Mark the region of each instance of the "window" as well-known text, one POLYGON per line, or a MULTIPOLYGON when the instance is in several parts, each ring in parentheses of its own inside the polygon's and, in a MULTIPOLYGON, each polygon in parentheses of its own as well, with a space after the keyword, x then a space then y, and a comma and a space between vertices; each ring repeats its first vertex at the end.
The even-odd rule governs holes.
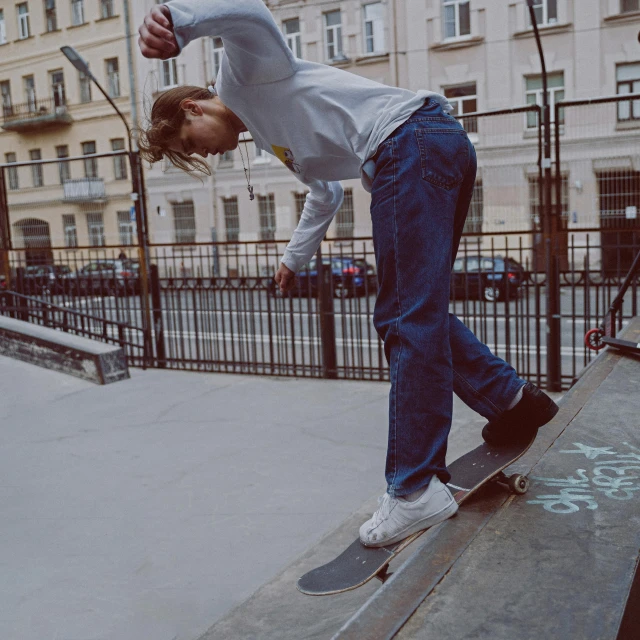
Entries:
POLYGON ((328 60, 342 59, 345 57, 343 53, 342 44, 341 15, 340 10, 336 10, 324 14, 325 32, 325 55, 328 60))
MULTIPOLYGON (((125 180, 128 178, 127 167, 127 155, 119 155, 113 157, 114 165, 114 178, 117 180, 125 180)), ((125 148, 125 142, 123 138, 116 139, 112 139, 111 142, 112 151, 123 151, 125 148)))
POLYGON ((264 164, 270 162, 270 158, 268 154, 263 149, 259 147, 254 143, 255 154, 254 157, 254 164, 264 164))
MULTIPOLYGON (((59 179, 61 184, 64 184, 65 181, 70 179, 70 162, 58 162, 59 179)), ((57 158, 69 158, 69 149, 67 145, 60 145, 56 147, 56 152, 57 158)))
POLYGON ((63 214, 62 216, 65 247, 73 248, 78 246, 77 230, 76 225, 75 215, 71 214, 63 214))
POLYGON ((30 37, 30 23, 29 18, 28 3, 24 2, 17 5, 18 21, 18 35, 19 39, 24 39, 30 37))
POLYGON ((176 243, 191 243, 195 242, 196 234, 195 211, 193 202, 186 202, 182 203, 176 203, 172 205, 173 211, 175 235, 175 239, 176 243))
MULTIPOLYGON (((450 87, 444 89, 444 94, 453 107, 452 115, 456 117, 466 113, 472 113, 477 112, 477 105, 476 82, 450 87)), ((477 133, 477 117, 471 117, 469 118, 459 118, 460 122, 468 133, 477 133)))
POLYGON ((63 71, 61 70, 58 70, 50 72, 50 80, 53 102, 56 107, 60 107, 66 105, 66 96, 63 71))
MULTIPOLYGON (((553 124, 555 111, 554 106, 557 102, 564 100, 564 76, 563 72, 550 73, 547 77, 551 120, 553 124)), ((543 102, 543 96, 542 75, 526 77, 526 104, 537 104, 542 106, 543 102)), ((537 128, 537 115, 534 111, 527 113, 527 128, 533 129, 537 128)), ((560 124, 564 124, 564 111, 562 108, 559 113, 560 117, 560 124)))
POLYGON ((25 101, 27 104, 29 112, 33 112, 36 111, 36 99, 35 84, 34 75, 24 76, 23 78, 25 97, 25 101))
POLYGON ((240 232, 238 205, 238 198, 236 196, 228 198, 223 198, 223 204, 225 224, 226 240, 228 242, 237 242, 239 239, 239 230, 240 232))
MULTIPOLYGON (((32 164, 31 168, 32 174, 32 179, 33 187, 42 187, 44 183, 43 178, 43 172, 41 164, 32 164)), ((37 161, 42 159, 41 153, 41 149, 33 149, 29 151, 30 159, 33 161, 37 161)))
POLYGON ((91 86, 92 82, 89 76, 82 71, 79 71, 80 100, 81 103, 86 103, 91 101, 91 86))
POLYGON ((233 150, 228 150, 230 151, 226 151, 219 157, 218 166, 226 168, 230 168, 233 167, 234 161, 234 154, 233 150))
POLYGON ((119 237, 119 241, 121 245, 130 246, 135 244, 135 237, 136 233, 135 228, 135 221, 131 219, 130 211, 118 211, 117 214, 119 237))
MULTIPOLYGON (((7 167, 8 190, 19 190, 18 168, 16 167, 7 167)), ((16 153, 12 152, 7 152, 9 153, 5 153, 5 161, 7 164, 16 163, 17 161, 16 153)))
POLYGON ((102 212, 90 212, 86 214, 87 218, 87 222, 89 241, 89 246, 105 246, 104 227, 103 216, 102 212))
POLYGON ((0 82, 0 95, 1 99, 3 116, 8 116, 12 115, 12 103, 10 85, 10 80, 0 82))
POLYGON ((353 237, 354 227, 353 189, 348 188, 344 190, 344 199, 342 204, 336 215, 336 236, 339 238, 344 238, 353 237))
POLYGON ((275 238, 276 227, 275 206, 275 198, 274 194, 265 195, 257 195, 259 213, 260 231, 259 240, 274 240, 275 238))
POLYGON ((632 12, 640 10, 640 0, 621 0, 621 10, 620 8, 621 13, 632 12))
POLYGON ((469 0, 444 0, 444 14, 443 18, 444 32, 444 38, 456 38, 469 35, 471 31, 470 26, 470 4, 469 0))
MULTIPOLYGON (((96 158, 88 157, 84 159, 84 170, 86 178, 98 178, 98 164, 96 158)), ((96 145, 95 141, 82 142, 82 152, 84 156, 89 156, 96 153, 96 145)))
MULTIPOLYGON (((530 213, 533 226, 535 230, 542 230, 542 210, 540 198, 540 187, 539 176, 529 176, 529 191, 530 213)), ((569 201, 569 192, 568 175, 565 174, 561 176, 561 221, 562 228, 566 228, 566 223, 568 219, 569 201)), ((552 190, 552 206, 555 206, 557 200, 555 186, 552 190)))
POLYGON ((104 19, 114 17, 115 14, 114 9, 114 5, 113 0, 101 0, 101 18, 104 19))
POLYGON ((118 58, 105 59, 107 79, 107 92, 111 98, 118 97, 120 96, 119 69, 118 58))
POLYGON ((296 224, 299 223, 306 200, 307 195, 308 191, 303 193, 294 193, 296 216, 296 224))
MULTIPOLYGON (((557 23, 557 0, 534 0, 533 3, 536 20, 538 25, 548 25, 557 23)), ((529 22, 530 20, 530 15, 527 8, 527 15, 529 15, 529 22)))
POLYGON ((384 31, 384 10, 382 2, 377 2, 364 5, 364 34, 365 54, 385 52, 384 31))
POLYGON ((4 13, 2 9, 0 9, 0 44, 3 44, 7 42, 6 37, 6 28, 4 16, 4 13))
MULTIPOLYGON (((617 94, 640 93, 640 63, 618 65, 616 68, 617 94)), ((640 100, 631 101, 618 103, 618 121, 640 121, 640 100)))
POLYGON ((176 86, 178 84, 177 63, 177 58, 172 58, 167 60, 163 60, 160 62, 161 66, 160 72, 161 88, 167 88, 176 86))
POLYGON ((211 44, 212 68, 213 80, 217 77, 220 67, 224 50, 222 39, 219 37, 215 37, 211 39, 211 44))
POLYGON ((283 29, 288 46, 296 57, 300 58, 302 57, 301 46, 301 37, 300 22, 299 17, 283 21, 283 29))
POLYGON ((71 6, 72 10, 71 21, 73 26, 81 25, 85 23, 84 14, 84 0, 71 0, 71 6))
POLYGON ((463 230, 463 233, 478 234, 482 232, 483 215, 483 185, 481 179, 476 179, 472 193, 472 197, 469 208, 468 213, 463 230))
POLYGON ((46 25, 46 31, 49 32, 56 31, 58 27, 57 26, 57 17, 55 0, 44 0, 45 19, 46 25))

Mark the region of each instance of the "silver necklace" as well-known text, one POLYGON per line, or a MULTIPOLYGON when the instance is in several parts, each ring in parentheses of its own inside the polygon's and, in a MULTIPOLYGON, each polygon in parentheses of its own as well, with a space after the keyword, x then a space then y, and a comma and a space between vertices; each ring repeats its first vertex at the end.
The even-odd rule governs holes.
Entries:
POLYGON ((245 146, 245 150, 247 154, 247 161, 248 169, 245 165, 244 157, 243 155, 241 146, 239 144, 238 147, 240 153, 244 171, 247 182, 247 188, 249 192, 249 197, 252 202, 254 200, 254 196, 253 187, 250 183, 251 179, 250 165, 248 148, 247 147, 246 139, 242 138, 245 146))
MULTIPOLYGON (((247 166, 245 163, 240 143, 238 146, 240 153, 246 180, 247 182, 247 188, 249 193, 249 197, 252 202, 254 199, 254 191, 253 187, 250 183, 251 179, 250 165, 248 148, 246 143, 246 139, 243 138, 245 149, 247 156, 247 166)), ((213 86, 209 84, 208 89, 212 95, 217 95, 217 92, 213 86)), ((229 117, 228 112, 225 112, 225 115, 229 124, 233 130, 233 125, 229 117)))

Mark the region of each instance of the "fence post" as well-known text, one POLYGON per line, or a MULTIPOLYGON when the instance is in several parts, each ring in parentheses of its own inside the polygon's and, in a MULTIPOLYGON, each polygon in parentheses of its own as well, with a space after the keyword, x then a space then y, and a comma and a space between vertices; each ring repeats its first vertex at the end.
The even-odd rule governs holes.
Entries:
POLYGON ((152 306, 152 316, 155 339, 157 366, 160 368, 166 368, 166 357, 163 326, 161 292, 159 278, 158 264, 150 264, 150 282, 152 306))
POLYGON ((332 276, 332 270, 330 265, 328 269, 323 265, 322 256, 322 249, 320 245, 316 253, 317 269, 318 293, 318 302, 320 318, 320 324, 322 351, 322 365, 324 378, 337 379, 337 363, 335 330, 334 307, 330 280, 332 276))

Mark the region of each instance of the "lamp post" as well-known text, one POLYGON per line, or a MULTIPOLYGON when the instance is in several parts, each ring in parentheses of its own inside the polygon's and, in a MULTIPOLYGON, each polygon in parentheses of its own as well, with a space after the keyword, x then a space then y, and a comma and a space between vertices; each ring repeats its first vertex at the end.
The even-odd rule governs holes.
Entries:
MULTIPOLYGON (((527 0, 530 18, 534 33, 541 64, 543 91, 542 117, 544 129, 542 167, 543 171, 543 193, 542 224, 546 270, 546 305, 547 327, 546 341, 547 351, 547 389, 553 391, 561 391, 561 373, 560 312, 558 268, 556 240, 557 215, 554 215, 552 199, 551 126, 546 64, 534 9, 534 0, 527 0)), ((556 167, 556 176, 559 181, 560 167, 556 167)))
POLYGON ((144 338, 144 354, 143 369, 147 364, 147 359, 151 354, 151 337, 150 333, 151 319, 149 301, 149 268, 147 214, 146 199, 143 186, 142 168, 139 151, 133 148, 131 129, 126 119, 117 106, 92 73, 87 63, 72 46, 64 46, 60 48, 62 52, 72 65, 79 71, 83 73, 95 84, 121 119, 127 131, 128 145, 128 154, 132 178, 132 188, 131 199, 134 203, 140 263, 140 278, 142 301, 142 319, 144 338))

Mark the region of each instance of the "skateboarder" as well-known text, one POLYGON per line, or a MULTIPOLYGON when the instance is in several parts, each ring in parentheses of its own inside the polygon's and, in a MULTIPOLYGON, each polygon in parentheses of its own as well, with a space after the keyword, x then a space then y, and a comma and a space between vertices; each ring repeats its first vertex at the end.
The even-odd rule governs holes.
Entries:
MULTIPOLYGON (((470 202, 476 173, 476 153, 463 128, 449 113, 451 107, 443 96, 427 91, 416 92, 384 85, 330 66, 296 59, 263 0, 176 0, 152 7, 139 30, 139 46, 144 57, 164 59, 175 57, 193 39, 208 36, 222 37, 225 52, 214 88, 178 87, 158 96, 139 146, 145 158, 153 163, 164 157, 185 171, 210 170, 201 158, 235 149, 242 131, 249 131, 257 146, 278 158, 309 190, 300 221, 284 253, 275 280, 283 293, 293 288, 296 272, 313 257, 343 199, 343 190, 338 180, 360 177, 365 189, 371 193, 371 214, 379 290, 374 312, 374 325, 383 342, 390 369, 389 432, 386 466, 387 489, 375 514, 359 529, 362 543, 371 546, 387 545, 454 515, 458 507, 445 484, 450 478, 444 461, 452 415, 452 392, 488 420, 482 436, 493 444, 530 437, 558 411, 554 402, 535 386, 519 378, 512 367, 489 351, 456 316, 449 313, 450 274, 470 202)), ((249 162, 240 149, 249 195, 253 199, 249 162)))

